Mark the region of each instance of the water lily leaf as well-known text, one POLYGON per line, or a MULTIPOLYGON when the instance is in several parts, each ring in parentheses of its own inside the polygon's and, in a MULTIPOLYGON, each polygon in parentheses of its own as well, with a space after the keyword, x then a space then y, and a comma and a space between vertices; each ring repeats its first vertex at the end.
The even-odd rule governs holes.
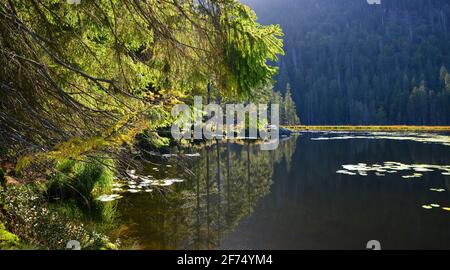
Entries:
POLYGON ((444 192, 447 190, 443 189, 430 188, 429 190, 431 191, 440 192, 444 192))
POLYGON ((102 195, 97 198, 97 200, 98 200, 102 202, 108 202, 116 200, 122 198, 122 196, 117 194, 105 195, 107 194, 103 195, 102 195))
POLYGON ((199 157, 200 155, 200 153, 195 153, 193 154, 187 154, 184 156, 189 157, 199 157))
POLYGON ((406 175, 401 177, 407 179, 412 178, 419 178, 423 176, 423 175, 424 174, 416 173, 412 175, 406 175))
POLYGON ((431 172, 435 170, 424 168, 418 167, 420 168, 414 168, 413 167, 414 171, 421 172, 431 172))
POLYGON ((336 173, 340 174, 355 175, 357 174, 346 170, 338 170, 340 171, 336 171, 336 173))
POLYGON ((430 205, 422 205, 422 208, 429 210, 427 209, 431 209, 434 208, 430 205))

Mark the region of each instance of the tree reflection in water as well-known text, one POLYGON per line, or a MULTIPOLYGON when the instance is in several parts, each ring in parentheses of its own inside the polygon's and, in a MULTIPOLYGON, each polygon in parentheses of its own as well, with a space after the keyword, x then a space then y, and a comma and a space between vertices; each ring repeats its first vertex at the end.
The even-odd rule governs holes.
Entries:
POLYGON ((242 219, 251 215, 253 210, 260 199, 270 192, 275 165, 279 163, 284 159, 288 167, 296 146, 295 138, 281 142, 277 151, 261 151, 259 144, 248 142, 217 141, 209 145, 200 147, 194 146, 184 151, 188 153, 200 153, 200 157, 192 157, 188 159, 178 159, 173 167, 172 176, 182 177, 188 181, 172 186, 164 192, 155 192, 151 194, 137 194, 128 196, 118 203, 118 226, 111 234, 121 240, 123 248, 164 249, 213 249, 219 247, 224 234, 233 231, 242 219))

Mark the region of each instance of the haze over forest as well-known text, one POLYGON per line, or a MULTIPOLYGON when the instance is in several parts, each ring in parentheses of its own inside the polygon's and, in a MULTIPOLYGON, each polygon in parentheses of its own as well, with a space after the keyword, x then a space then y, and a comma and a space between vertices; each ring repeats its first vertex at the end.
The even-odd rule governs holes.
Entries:
POLYGON ((285 56, 279 61, 280 70, 275 88, 284 91, 287 83, 291 84, 294 99, 303 124, 403 124, 426 125, 450 125, 450 77, 447 72, 450 67, 450 2, 443 0, 385 0, 379 5, 369 5, 366 0, 244 0, 242 1, 252 7, 263 24, 275 23, 281 25, 285 35, 285 56))

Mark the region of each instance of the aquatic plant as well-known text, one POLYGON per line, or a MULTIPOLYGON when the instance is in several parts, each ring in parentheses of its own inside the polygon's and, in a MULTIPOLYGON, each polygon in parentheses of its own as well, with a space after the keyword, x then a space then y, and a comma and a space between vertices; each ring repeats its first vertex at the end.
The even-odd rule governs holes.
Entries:
POLYGON ((86 158, 80 161, 68 160, 63 160, 56 164, 56 172, 49 183, 47 193, 49 197, 70 198, 74 198, 88 205, 92 200, 92 198, 105 193, 110 193, 113 187, 115 175, 114 170, 114 163, 109 159, 97 156, 86 158))
POLYGON ((425 143, 441 144, 442 145, 450 146, 450 136, 446 135, 430 133, 401 132, 370 132, 346 133, 342 132, 340 136, 335 136, 311 138, 311 140, 317 141, 332 140, 339 140, 362 139, 385 140, 407 141, 411 141, 425 143))
POLYGON ((378 176, 386 176, 386 173, 390 174, 394 174, 400 172, 414 171, 414 174, 404 175, 401 177, 405 179, 416 178, 421 178, 424 172, 442 171, 441 172, 442 175, 447 175, 450 171, 450 165, 441 165, 419 164, 405 164, 398 162, 386 161, 382 165, 378 164, 369 165, 364 163, 359 163, 355 165, 342 165, 343 169, 335 172, 339 174, 353 175, 357 175, 357 172, 361 176, 367 176, 369 172, 374 172, 378 176))

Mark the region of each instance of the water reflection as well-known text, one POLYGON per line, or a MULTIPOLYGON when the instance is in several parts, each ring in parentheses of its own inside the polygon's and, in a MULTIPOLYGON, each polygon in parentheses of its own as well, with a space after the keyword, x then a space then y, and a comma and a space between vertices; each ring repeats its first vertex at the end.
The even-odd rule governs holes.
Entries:
MULTIPOLYGON (((220 247, 224 236, 231 231, 246 217, 251 215, 259 201, 270 192, 275 166, 283 162, 289 171, 292 160, 292 156, 296 148, 296 140, 292 139, 283 142, 277 151, 261 151, 259 145, 248 142, 237 143, 227 142, 216 142, 205 147, 201 146, 185 149, 187 155, 173 156, 168 155, 170 164, 170 171, 166 171, 164 175, 158 175, 154 177, 166 177, 171 174, 186 180, 170 187, 150 194, 128 194, 119 202, 119 209, 120 221, 116 229, 112 231, 112 237, 121 239, 123 248, 154 249, 214 249, 220 247)), ((147 173, 154 172, 153 168, 147 168, 147 173)))
POLYGON ((386 139, 310 140, 318 134, 304 134, 297 139, 297 150, 292 157, 292 169, 286 172, 284 161, 275 167, 271 192, 261 200, 251 216, 241 222, 237 228, 224 239, 221 248, 226 249, 238 248, 243 249, 365 249, 367 241, 375 239, 380 241, 384 249, 450 249, 450 213, 444 209, 450 208, 450 178, 442 174, 440 170, 425 173, 420 180, 405 181, 401 174, 395 173, 380 177, 372 173, 366 176, 358 175, 335 174, 345 164, 382 164, 384 162, 393 160, 403 164, 421 164, 444 165, 450 164, 449 146, 406 140, 394 140, 386 139), (432 209, 424 209, 421 205, 430 205, 432 209), (435 208, 430 204, 439 204, 442 208, 435 208), (429 191, 431 189, 445 190, 441 192, 429 191))
MULTIPOLYGON (((259 146, 251 143, 212 143, 206 147, 196 146, 182 150, 183 155, 166 155, 167 161, 156 170, 153 164, 141 171, 143 175, 151 174, 154 179, 180 178, 186 180, 150 193, 127 194, 117 202, 117 225, 111 234, 122 241, 122 248, 161 249, 365 249, 367 241, 375 239, 381 242, 384 249, 450 249, 450 177, 448 173, 450 158, 448 146, 441 143, 431 143, 419 140, 383 138, 371 139, 362 139, 360 134, 353 134, 357 139, 321 140, 311 140, 318 137, 316 133, 306 133, 281 143, 277 151, 261 151, 259 146), (403 178, 415 174, 422 174, 416 178, 403 178), (335 173, 342 170, 349 173, 335 173)), ((414 137, 406 133, 404 137, 414 137)), ((320 137, 329 136, 324 133, 320 137)))

